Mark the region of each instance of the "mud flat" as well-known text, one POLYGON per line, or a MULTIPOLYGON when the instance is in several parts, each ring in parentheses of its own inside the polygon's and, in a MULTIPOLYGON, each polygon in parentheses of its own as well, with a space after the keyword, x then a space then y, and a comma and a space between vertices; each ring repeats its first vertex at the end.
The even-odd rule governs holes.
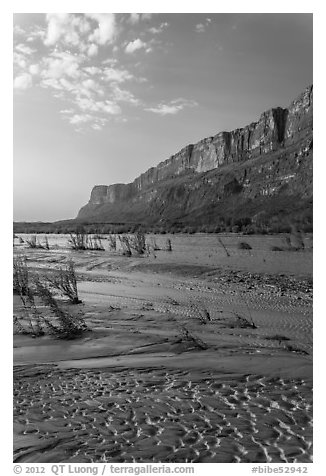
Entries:
MULTIPOLYGON (((118 252, 74 252, 65 248, 63 237, 53 237, 50 250, 33 250, 17 245, 14 252, 27 255, 29 268, 38 273, 57 268, 70 258, 74 260, 79 277, 78 290, 83 303, 73 307, 84 316, 91 330, 81 338, 64 342, 51 337, 33 338, 21 335, 14 335, 14 461, 22 462, 312 462, 312 253, 308 246, 302 252, 270 251, 271 244, 277 244, 281 237, 248 237, 252 250, 238 250, 238 236, 224 238, 230 252, 229 258, 213 236, 200 235, 188 237, 172 237, 173 252, 164 251, 165 236, 155 237, 161 248, 154 256, 126 258, 118 252)), ((19 312, 19 299, 14 299, 15 311, 19 312)))

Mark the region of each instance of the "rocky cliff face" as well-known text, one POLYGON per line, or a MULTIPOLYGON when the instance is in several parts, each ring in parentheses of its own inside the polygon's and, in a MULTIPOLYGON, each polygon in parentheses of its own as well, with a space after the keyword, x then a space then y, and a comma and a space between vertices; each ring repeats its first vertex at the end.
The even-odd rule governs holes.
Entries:
POLYGON ((153 221, 158 220, 170 208, 168 199, 163 199, 163 187, 173 188, 176 181, 183 180, 183 185, 174 199, 183 204, 185 195, 192 193, 195 197, 188 199, 188 203, 196 199, 196 191, 202 188, 203 175, 209 173, 210 177, 204 188, 214 183, 215 195, 209 200, 222 201, 235 193, 241 193, 244 198, 253 198, 259 196, 268 196, 292 190, 308 195, 312 193, 312 161, 306 160, 312 158, 313 89, 311 85, 285 109, 281 108, 274 108, 263 113, 257 122, 230 132, 221 132, 212 137, 206 138, 195 144, 187 146, 173 156, 142 174, 129 184, 100 185, 93 188, 89 203, 79 211, 78 218, 82 219, 103 216, 107 220, 115 220, 115 210, 123 210, 128 203, 129 213, 122 213, 120 220, 124 218, 140 220, 143 214, 141 210, 148 209, 146 214, 150 213, 153 221), (230 178, 229 184, 225 182, 226 177, 230 178), (294 183, 302 183, 299 187, 294 183))

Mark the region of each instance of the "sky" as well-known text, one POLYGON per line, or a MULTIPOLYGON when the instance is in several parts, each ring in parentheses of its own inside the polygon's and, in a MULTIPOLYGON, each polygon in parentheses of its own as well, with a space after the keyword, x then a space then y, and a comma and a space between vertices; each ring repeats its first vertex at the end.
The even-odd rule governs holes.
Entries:
POLYGON ((58 14, 21 13, 13 15, 14 74, 13 78, 14 188, 14 221, 51 221, 73 218, 87 201, 93 185, 131 182, 142 172, 164 160, 188 144, 223 131, 242 127, 258 119, 262 112, 272 107, 286 107, 307 86, 313 82, 312 53, 312 14, 286 13, 224 14, 212 13, 112 14, 108 13, 58 14))

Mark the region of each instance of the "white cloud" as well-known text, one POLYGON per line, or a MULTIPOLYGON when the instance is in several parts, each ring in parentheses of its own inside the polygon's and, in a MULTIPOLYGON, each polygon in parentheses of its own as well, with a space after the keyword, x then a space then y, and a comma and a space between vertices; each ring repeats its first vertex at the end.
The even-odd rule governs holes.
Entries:
POLYGON ((19 76, 17 76, 14 80, 14 88, 24 90, 30 88, 32 85, 32 77, 31 75, 27 73, 24 73, 19 76))
POLYGON ((94 42, 100 45, 103 45, 108 43, 112 43, 117 33, 117 29, 116 25, 115 16, 113 13, 87 13, 86 16, 98 23, 98 28, 89 36, 89 40, 94 42))
POLYGON ((119 86, 115 85, 113 91, 113 96, 115 101, 120 102, 125 102, 132 105, 136 106, 140 104, 140 102, 130 91, 123 89, 122 90, 119 86))
POLYGON ((21 69, 25 69, 27 66, 27 62, 24 55, 23 55, 19 53, 14 52, 13 55, 13 59, 14 65, 19 66, 21 69))
POLYGON ((37 64, 33 64, 29 66, 29 70, 30 74, 35 75, 39 74, 40 70, 39 65, 37 64))
POLYGON ((92 43, 88 48, 87 52, 88 56, 92 57, 97 55, 98 53, 98 46, 96 44, 92 43))
POLYGON ((125 52, 131 54, 137 50, 141 49, 142 48, 146 48, 147 44, 140 39, 138 38, 128 43, 125 49, 125 52))
POLYGON ((80 75, 79 64, 82 60, 82 58, 65 52, 55 52, 51 55, 44 59, 45 68, 42 72, 42 76, 46 78, 58 78, 62 77, 67 76, 74 78, 78 78, 80 75))
POLYGON ((149 32, 153 34, 158 34, 160 33, 170 25, 166 22, 164 22, 160 24, 159 27, 153 27, 149 28, 149 32))
POLYGON ((103 72, 104 78, 106 81, 110 82, 114 82, 121 83, 129 80, 134 79, 134 76, 128 71, 124 69, 121 69, 109 67, 110 68, 104 68, 103 72))
POLYGON ((196 25, 195 28, 197 32, 204 32, 205 30, 205 25, 201 23, 200 23, 196 25))
POLYGON ((204 23, 199 23, 195 25, 195 29, 197 33, 205 32, 207 28, 212 22, 211 18, 207 17, 209 18, 206 18, 204 23))
POLYGON ((48 13, 46 16, 47 26, 47 30, 46 37, 44 41, 45 45, 49 46, 53 45, 58 42, 60 38, 66 34, 67 29, 71 28, 70 15, 67 13, 48 13))
POLYGON ((139 22, 140 20, 140 14, 138 13, 131 13, 129 18, 128 20, 131 24, 135 24, 139 22))
POLYGON ((153 14, 151 13, 142 13, 141 15, 141 19, 144 20, 149 20, 151 19, 153 14))
POLYGON ((25 55, 30 55, 36 52, 36 50, 29 47, 29 46, 23 44, 19 44, 15 46, 15 50, 25 55))
POLYGON ((155 107, 145 108, 145 110, 162 116, 169 115, 174 115, 181 111, 186 107, 193 107, 198 105, 195 101, 187 100, 181 98, 173 100, 166 104, 162 103, 155 107))
POLYGON ((91 115, 87 114, 75 114, 69 118, 69 122, 74 125, 83 123, 87 122, 92 121, 93 117, 91 115))
POLYGON ((89 66, 91 67, 85 67, 82 69, 88 73, 88 74, 92 75, 96 75, 101 73, 102 71, 99 67, 93 66, 89 66))

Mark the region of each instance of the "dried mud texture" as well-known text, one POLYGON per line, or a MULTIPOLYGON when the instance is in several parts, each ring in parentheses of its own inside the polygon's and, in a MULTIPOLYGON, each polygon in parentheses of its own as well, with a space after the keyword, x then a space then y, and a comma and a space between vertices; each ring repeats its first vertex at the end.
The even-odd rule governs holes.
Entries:
POLYGON ((310 384, 302 379, 269 378, 260 376, 234 376, 206 371, 171 370, 161 369, 135 369, 67 370, 63 372, 49 366, 41 366, 37 368, 17 368, 15 374, 14 394, 15 444, 14 461, 19 462, 182 462, 282 462, 286 463, 311 462, 312 440, 312 390, 310 384))

